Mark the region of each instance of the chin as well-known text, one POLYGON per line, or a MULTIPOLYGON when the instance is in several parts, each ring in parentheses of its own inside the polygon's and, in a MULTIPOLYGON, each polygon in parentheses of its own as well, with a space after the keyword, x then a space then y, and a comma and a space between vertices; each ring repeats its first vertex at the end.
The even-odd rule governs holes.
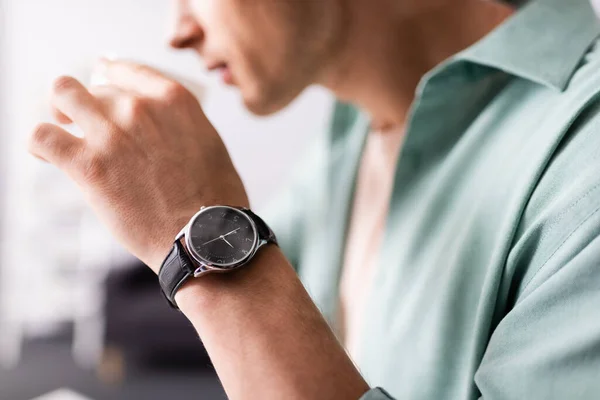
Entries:
POLYGON ((277 90, 264 88, 261 90, 255 90, 252 94, 242 92, 243 101, 246 108, 252 113, 258 116, 266 116, 274 114, 282 110, 292 103, 301 93, 303 91, 277 90))
POLYGON ((248 111, 255 115, 260 116, 268 116, 276 113, 280 111, 286 107, 289 103, 270 101, 266 99, 256 98, 251 98, 243 97, 244 104, 248 111))

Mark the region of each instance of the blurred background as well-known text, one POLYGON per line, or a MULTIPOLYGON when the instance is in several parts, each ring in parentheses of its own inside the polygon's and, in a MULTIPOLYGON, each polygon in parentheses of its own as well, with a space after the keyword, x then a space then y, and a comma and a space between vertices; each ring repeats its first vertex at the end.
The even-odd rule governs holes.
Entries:
MULTIPOLYGON (((325 128, 332 100, 323 90, 311 89, 283 113, 270 118, 256 119, 244 110, 235 91, 221 86, 203 71, 202 64, 191 54, 176 54, 165 46, 170 0, 0 0, 0 400, 32 399, 60 388, 68 388, 92 399, 156 399, 172 396, 179 399, 224 399, 221 387, 194 332, 180 314, 169 309, 159 292, 155 276, 119 247, 98 223, 83 202, 76 188, 57 170, 30 157, 25 146, 27 136, 38 122, 50 119, 46 100, 52 80, 59 75, 70 74, 88 83, 94 60, 105 54, 147 63, 205 87, 202 103, 208 116, 222 135, 245 182, 254 208, 260 209, 278 189, 311 139, 325 128)), ((61 399, 73 399, 62 391, 61 399)))

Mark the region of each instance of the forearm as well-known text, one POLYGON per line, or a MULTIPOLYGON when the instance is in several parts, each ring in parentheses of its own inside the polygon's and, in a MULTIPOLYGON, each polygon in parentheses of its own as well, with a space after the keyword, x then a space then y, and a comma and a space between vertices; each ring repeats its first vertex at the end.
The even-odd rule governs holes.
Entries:
MULTIPOLYGON (((175 234, 202 205, 228 204, 248 207, 248 199, 244 186, 219 135, 203 112, 195 97, 181 85, 150 68, 133 63, 104 60, 102 66, 110 84, 89 89, 73 78, 64 77, 57 80, 52 91, 52 108, 63 122, 72 122, 84 130, 85 138, 76 137, 55 124, 40 124, 34 131, 29 146, 31 153, 58 166, 77 183, 98 215, 126 248, 157 272, 175 234)), ((199 332, 231 399, 358 399, 368 388, 351 363, 278 248, 270 246, 261 250, 248 267, 231 274, 207 276, 194 280, 179 292, 177 302, 199 332)))
POLYGON ((348 357, 278 247, 270 246, 259 252, 249 267, 232 274, 214 274, 192 281, 181 289, 176 298, 179 306, 196 328, 203 342, 229 397, 234 400, 245 399, 359 399, 369 388, 348 357))

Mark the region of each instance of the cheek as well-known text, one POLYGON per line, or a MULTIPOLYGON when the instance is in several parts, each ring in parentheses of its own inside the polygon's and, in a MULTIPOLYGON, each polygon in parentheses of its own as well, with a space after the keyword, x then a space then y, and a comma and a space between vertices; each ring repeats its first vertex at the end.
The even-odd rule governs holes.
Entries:
POLYGON ((260 0, 197 0, 197 12, 202 12, 202 22, 206 32, 206 41, 204 45, 205 56, 220 59, 228 63, 237 85, 248 108, 262 114, 271 111, 271 107, 264 107, 264 103, 273 103, 292 81, 296 80, 294 76, 295 65, 298 57, 302 57, 303 44, 299 40, 297 32, 299 16, 291 12, 289 4, 260 0))
POLYGON ((228 40, 235 50, 236 56, 247 60, 247 63, 254 64, 260 63, 265 68, 278 63, 285 50, 287 39, 290 35, 290 22, 281 11, 281 6, 276 6, 277 2, 252 0, 225 0, 226 3, 234 3, 238 6, 230 8, 227 18, 229 25, 227 29, 228 35, 228 40))
MULTIPOLYGON (((275 72, 283 57, 286 50, 286 37, 290 36, 291 15, 289 10, 290 6, 278 4, 271 1, 255 0, 194 0, 191 5, 195 15, 205 31, 204 53, 209 57, 223 58, 233 65, 234 69, 239 69, 238 73, 253 73, 247 69, 260 69, 275 72)), ((257 71, 257 75, 263 75, 257 71)))
POLYGON ((277 50, 277 43, 271 38, 263 38, 260 32, 253 32, 249 29, 244 32, 238 31, 234 31, 228 38, 230 46, 228 56, 229 66, 234 76, 236 83, 243 95, 253 97, 259 93, 264 91, 265 86, 269 86, 281 76, 280 70, 281 58, 277 50), (251 37, 256 39, 249 40, 251 37))

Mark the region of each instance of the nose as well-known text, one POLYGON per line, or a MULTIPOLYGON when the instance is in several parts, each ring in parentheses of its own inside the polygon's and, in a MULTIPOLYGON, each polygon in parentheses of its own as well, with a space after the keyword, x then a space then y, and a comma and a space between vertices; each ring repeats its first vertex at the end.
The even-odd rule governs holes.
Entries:
POLYGON ((204 40, 204 31, 197 20, 192 13, 188 4, 188 0, 174 0, 174 19, 169 42, 170 46, 176 49, 182 49, 195 47, 204 40))

